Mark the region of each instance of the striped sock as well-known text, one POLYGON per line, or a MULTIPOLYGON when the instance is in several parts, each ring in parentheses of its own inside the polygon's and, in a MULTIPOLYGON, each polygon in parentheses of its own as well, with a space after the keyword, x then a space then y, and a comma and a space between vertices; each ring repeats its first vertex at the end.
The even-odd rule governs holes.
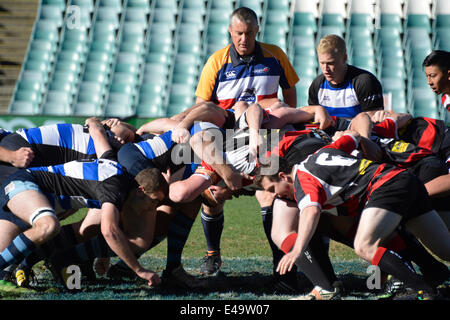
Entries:
POLYGON ((205 213, 202 208, 201 213, 201 220, 207 244, 207 251, 220 252, 221 237, 224 225, 224 218, 223 211, 216 216, 212 216, 205 213))
POLYGON ((186 216, 180 212, 177 212, 173 219, 170 223, 168 228, 167 239, 167 258, 166 269, 171 270, 177 267, 181 264, 181 258, 184 247, 189 235, 190 231, 195 220, 190 218, 186 216))
POLYGON ((27 256, 32 253, 35 248, 36 248, 35 244, 22 233, 13 240, 11 244, 0 253, 0 270, 6 269, 9 265, 18 263, 21 261, 27 256))
POLYGON ((24 266, 31 267, 40 261, 50 257, 58 251, 64 250, 73 246, 77 244, 78 242, 74 231, 72 225, 66 225, 61 227, 61 230, 58 235, 48 241, 35 249, 32 253, 20 263, 24 266))

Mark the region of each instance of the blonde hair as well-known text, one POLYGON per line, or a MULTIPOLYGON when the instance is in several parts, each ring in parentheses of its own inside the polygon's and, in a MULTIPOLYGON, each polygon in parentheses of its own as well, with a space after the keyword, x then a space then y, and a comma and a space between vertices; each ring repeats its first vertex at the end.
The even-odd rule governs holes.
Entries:
POLYGON ((331 34, 324 36, 319 42, 319 43, 317 47, 317 52, 320 53, 328 53, 340 55, 343 55, 347 53, 346 48, 346 44, 344 39, 338 36, 333 34, 331 34))

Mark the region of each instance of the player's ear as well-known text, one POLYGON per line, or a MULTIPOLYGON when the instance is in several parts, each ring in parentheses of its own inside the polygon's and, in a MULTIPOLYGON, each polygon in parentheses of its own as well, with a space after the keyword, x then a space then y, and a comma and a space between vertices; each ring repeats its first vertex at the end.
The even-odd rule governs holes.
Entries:
POLYGON ((139 196, 143 196, 145 194, 145 190, 143 186, 139 185, 136 191, 136 194, 139 196))
POLYGON ((289 179, 289 174, 287 174, 284 172, 280 171, 278 174, 278 177, 280 181, 287 181, 288 183, 289 179))

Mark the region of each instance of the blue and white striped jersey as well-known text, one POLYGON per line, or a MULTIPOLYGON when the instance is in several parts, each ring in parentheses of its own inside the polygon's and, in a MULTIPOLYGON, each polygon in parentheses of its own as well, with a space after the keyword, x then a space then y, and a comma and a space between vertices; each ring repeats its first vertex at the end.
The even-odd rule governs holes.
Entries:
POLYGON ((50 200, 57 213, 70 209, 89 208, 101 208, 102 204, 108 202, 114 204, 120 211, 129 191, 134 189, 137 185, 133 177, 126 173, 118 162, 114 160, 111 153, 105 158, 83 161, 73 161, 63 164, 45 167, 37 167, 26 169, 35 179, 39 187, 47 196, 50 200))
POLYGON ((88 132, 84 130, 84 126, 79 124, 56 124, 52 125, 49 125, 33 128, 17 130, 17 133, 23 137, 26 141, 32 145, 47 145, 59 147, 63 149, 69 149, 88 156, 95 155, 95 149, 93 141, 88 132))
POLYGON ((338 86, 334 86, 330 84, 323 74, 318 75, 311 84, 309 91, 309 96, 308 105, 320 105, 327 109, 328 113, 333 116, 348 118, 353 118, 359 113, 365 111, 382 110, 384 105, 381 85, 377 78, 369 72, 349 65, 344 82, 338 86))
MULTIPOLYGON (((191 171, 188 170, 195 170, 195 157, 191 156, 192 151, 187 144, 186 148, 175 149, 174 148, 177 144, 172 141, 172 132, 171 130, 157 136, 134 144, 146 158, 152 162, 153 166, 165 172, 169 168, 176 170, 180 168, 184 165, 187 165, 191 168, 186 171, 186 173, 191 171), (188 161, 181 163, 177 162, 181 158, 178 153, 182 150, 183 152, 187 151, 189 152, 188 161)), ((208 122, 196 122, 190 129, 191 136, 201 131, 209 129, 216 129, 222 132, 224 131, 217 126, 208 122)), ((186 160, 186 154, 182 158, 186 160)))

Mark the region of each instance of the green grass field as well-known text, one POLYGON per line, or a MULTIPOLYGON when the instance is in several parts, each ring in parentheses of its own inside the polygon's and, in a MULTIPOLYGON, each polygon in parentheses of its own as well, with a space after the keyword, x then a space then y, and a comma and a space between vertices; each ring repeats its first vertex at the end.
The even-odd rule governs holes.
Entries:
MULTIPOLYGON (((222 248, 223 264, 220 275, 210 279, 210 289, 203 291, 195 291, 177 290, 166 288, 149 288, 141 281, 125 281, 117 282, 100 276, 97 282, 92 284, 82 284, 82 290, 78 293, 68 293, 63 291, 61 286, 52 279, 51 273, 40 265, 35 266, 34 270, 37 276, 38 282, 35 293, 19 296, 2 296, 5 299, 51 300, 193 300, 286 300, 292 297, 274 292, 264 284, 271 280, 272 268, 271 252, 263 230, 259 206, 254 197, 241 197, 227 203, 225 209, 225 223, 222 238, 222 248)), ((346 288, 345 300, 375 300, 375 292, 367 289, 366 282, 369 275, 365 272, 369 264, 356 256, 350 248, 332 241, 330 245, 330 254, 336 274, 343 281, 346 288)), ((199 216, 197 217, 183 253, 183 264, 186 270, 195 275, 199 276, 199 269, 206 246, 199 216)), ((164 241, 140 258, 140 262, 145 266, 161 274, 165 266, 166 248, 166 241, 164 241)), ((63 221, 64 224, 80 220, 86 212, 81 211, 75 215, 63 221)), ((304 286, 305 293, 312 289, 305 277, 300 277, 300 281, 304 286)), ((113 262, 118 261, 114 257, 113 262)))

